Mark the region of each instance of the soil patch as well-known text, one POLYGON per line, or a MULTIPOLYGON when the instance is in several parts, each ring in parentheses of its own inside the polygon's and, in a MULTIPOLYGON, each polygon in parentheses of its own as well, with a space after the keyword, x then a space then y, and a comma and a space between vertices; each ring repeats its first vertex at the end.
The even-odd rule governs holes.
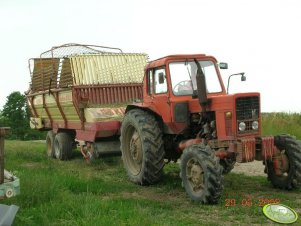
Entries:
POLYGON ((236 163, 234 168, 231 172, 240 174, 241 173, 250 176, 266 176, 266 174, 264 172, 264 166, 262 162, 263 161, 252 161, 254 162, 244 163, 236 163))

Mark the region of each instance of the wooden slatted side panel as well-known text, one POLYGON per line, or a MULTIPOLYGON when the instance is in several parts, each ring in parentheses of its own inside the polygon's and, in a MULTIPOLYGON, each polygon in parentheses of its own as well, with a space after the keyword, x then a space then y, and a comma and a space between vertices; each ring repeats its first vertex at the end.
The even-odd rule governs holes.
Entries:
POLYGON ((71 63, 72 73, 74 77, 74 85, 87 85, 110 84, 118 84, 141 83, 144 75, 144 68, 146 65, 149 57, 145 54, 127 53, 120 53, 116 54, 110 53, 105 53, 100 55, 84 55, 70 56, 71 63))
POLYGON ((62 88, 67 87, 73 85, 72 71, 71 70, 70 59, 66 58, 64 58, 62 64, 62 69, 59 83, 59 87, 62 88))
POLYGON ((57 58, 36 58, 38 59, 34 59, 34 67, 32 75, 32 89, 34 92, 37 91, 45 90, 49 89, 50 79, 52 76, 52 81, 50 89, 51 88, 56 88, 57 82, 56 84, 59 64, 59 59, 57 58))
POLYGON ((80 123, 80 118, 75 105, 71 89, 67 90, 58 92, 59 93, 51 93, 50 95, 46 92, 39 94, 33 96, 33 105, 36 112, 35 117, 41 118, 43 123, 47 122, 47 127, 51 126, 50 121, 52 120, 55 126, 59 128, 65 128, 64 121, 64 116, 67 121, 67 125, 73 124, 80 123), (58 98, 59 106, 56 102, 55 95, 58 94, 58 98), (63 116, 59 109, 60 107, 64 115, 63 116), (43 104, 43 98, 46 101, 43 104), (48 110, 49 116, 47 113, 48 110))

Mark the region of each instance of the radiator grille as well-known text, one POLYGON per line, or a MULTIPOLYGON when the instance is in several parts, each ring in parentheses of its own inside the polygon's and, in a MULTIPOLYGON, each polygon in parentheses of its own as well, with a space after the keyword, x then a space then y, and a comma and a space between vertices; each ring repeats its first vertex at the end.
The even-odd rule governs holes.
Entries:
POLYGON ((236 99, 236 114, 237 120, 239 120, 258 119, 259 117, 259 97, 257 96, 253 96, 249 97, 240 97, 236 99))
POLYGON ((253 129, 251 124, 255 121, 259 122, 259 109, 260 111, 259 102, 259 97, 257 96, 251 96, 249 97, 240 97, 236 99, 236 109, 237 129, 238 133, 241 134, 257 133, 259 129, 253 129), (239 130, 239 126, 240 122, 245 124, 245 129, 243 130, 239 130))

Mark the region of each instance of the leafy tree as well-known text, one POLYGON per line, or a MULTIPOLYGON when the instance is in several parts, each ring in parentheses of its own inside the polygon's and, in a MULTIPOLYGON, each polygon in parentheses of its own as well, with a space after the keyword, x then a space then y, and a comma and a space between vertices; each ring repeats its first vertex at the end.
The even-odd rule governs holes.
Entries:
POLYGON ((29 127, 28 124, 28 119, 26 113, 26 99, 24 95, 23 95, 19 92, 13 92, 7 97, 7 101, 3 108, 2 112, 1 113, 2 123, 6 126, 7 126, 11 127, 11 133, 9 137, 9 138, 16 139, 24 139, 24 136, 29 127))
POLYGON ((6 138, 11 139, 32 140, 33 139, 45 139, 45 133, 35 130, 30 129, 29 124, 29 120, 30 116, 25 95, 23 95, 17 91, 12 93, 7 97, 7 101, 2 110, 0 114, 0 126, 4 126, 11 127, 11 131, 9 135, 6 136, 6 138))

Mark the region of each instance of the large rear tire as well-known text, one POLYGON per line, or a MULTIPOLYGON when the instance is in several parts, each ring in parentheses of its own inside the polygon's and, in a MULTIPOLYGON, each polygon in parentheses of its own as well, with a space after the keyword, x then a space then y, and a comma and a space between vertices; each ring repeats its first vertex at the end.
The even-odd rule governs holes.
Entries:
POLYGON ((223 189, 223 181, 222 168, 219 162, 219 160, 209 146, 205 146, 202 144, 196 144, 190 146, 184 150, 181 159, 181 171, 180 175, 182 179, 182 183, 187 193, 192 200, 200 202, 206 204, 214 204, 218 203, 222 193, 223 189))
POLYGON ((144 111, 139 109, 134 109, 127 112, 122 123, 121 130, 121 136, 120 138, 123 163, 128 175, 129 179, 136 184, 145 185, 153 184, 159 181, 162 177, 164 164, 164 147, 162 137, 162 132, 155 117, 144 111))
POLYGON ((294 188, 300 187, 301 181, 301 147, 299 141, 290 136, 286 135, 274 136, 274 144, 279 155, 273 157, 274 160, 268 160, 266 163, 268 178, 271 182, 273 186, 277 188, 290 190, 294 188), (278 170, 275 170, 275 165, 277 165, 278 170), (278 161, 274 162, 277 157, 278 161))
POLYGON ((54 131, 48 131, 47 135, 46 136, 46 144, 47 152, 47 156, 51 158, 55 158, 54 142, 55 136, 53 132, 54 131))
POLYGON ((58 133, 57 133, 54 140, 54 153, 56 158, 62 160, 67 160, 71 158, 72 156, 73 145, 73 141, 70 135, 66 133, 62 132, 58 133))

